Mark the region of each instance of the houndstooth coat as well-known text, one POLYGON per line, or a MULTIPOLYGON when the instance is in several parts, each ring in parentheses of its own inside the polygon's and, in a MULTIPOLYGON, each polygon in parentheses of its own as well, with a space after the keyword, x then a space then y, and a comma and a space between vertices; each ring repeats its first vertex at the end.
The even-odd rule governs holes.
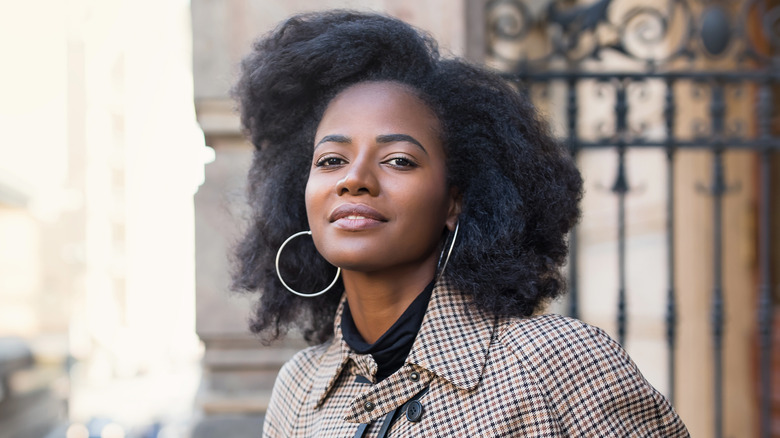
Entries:
POLYGON ((646 381, 624 350, 601 330, 576 320, 556 315, 544 315, 527 318, 492 318, 481 313, 443 280, 435 287, 422 325, 405 364, 395 373, 379 383, 371 383, 378 367, 371 356, 355 354, 342 339, 340 327, 341 305, 336 315, 334 339, 328 343, 303 350, 286 363, 277 378, 263 428, 263 437, 354 437, 360 427, 364 437, 376 437, 389 411, 404 407, 416 395, 423 415, 405 416, 400 410, 386 434, 392 437, 629 437, 689 437, 688 432, 668 401, 646 381))

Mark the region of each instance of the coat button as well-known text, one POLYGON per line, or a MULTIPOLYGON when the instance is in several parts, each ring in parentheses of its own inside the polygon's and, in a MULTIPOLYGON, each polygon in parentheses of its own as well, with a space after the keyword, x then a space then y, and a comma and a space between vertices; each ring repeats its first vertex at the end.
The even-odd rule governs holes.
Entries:
POLYGON ((415 382, 419 381, 420 377, 420 375, 419 373, 415 371, 416 372, 411 372, 409 377, 411 378, 409 379, 415 382))
POLYGON ((370 412, 374 410, 376 406, 375 405, 373 402, 368 401, 364 403, 364 407, 365 411, 370 412))
POLYGON ((409 422, 419 422, 422 416, 423 411, 423 407, 421 403, 417 400, 413 400, 407 405, 406 416, 409 422))

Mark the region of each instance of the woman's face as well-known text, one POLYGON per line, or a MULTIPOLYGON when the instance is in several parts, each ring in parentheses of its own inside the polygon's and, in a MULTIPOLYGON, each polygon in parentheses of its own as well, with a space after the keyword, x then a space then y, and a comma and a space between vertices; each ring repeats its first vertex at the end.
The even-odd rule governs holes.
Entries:
POLYGON ((347 270, 370 272, 411 269, 436 262, 440 240, 445 226, 454 230, 459 206, 454 191, 447 187, 444 149, 440 137, 440 124, 432 110, 404 85, 392 82, 365 82, 353 86, 340 93, 329 104, 316 131, 312 161, 305 197, 308 219, 317 250, 332 264, 347 270))

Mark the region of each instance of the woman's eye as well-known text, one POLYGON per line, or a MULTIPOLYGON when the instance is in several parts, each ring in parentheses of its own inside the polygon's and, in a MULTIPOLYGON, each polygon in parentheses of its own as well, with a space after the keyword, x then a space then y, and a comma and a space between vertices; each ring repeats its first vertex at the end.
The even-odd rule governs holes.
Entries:
POLYGON ((323 167, 336 166, 344 164, 346 162, 342 158, 336 157, 324 157, 320 159, 314 164, 318 167, 323 167))
POLYGON ((406 158, 400 157, 395 157, 387 161, 387 163, 393 166, 398 167, 415 167, 418 165, 412 161, 406 158))

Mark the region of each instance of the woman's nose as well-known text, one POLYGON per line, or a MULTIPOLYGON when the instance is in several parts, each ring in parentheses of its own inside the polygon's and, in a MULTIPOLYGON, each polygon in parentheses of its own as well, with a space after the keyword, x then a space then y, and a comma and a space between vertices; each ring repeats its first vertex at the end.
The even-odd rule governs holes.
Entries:
POLYGON ((349 164, 343 177, 338 182, 336 188, 338 194, 341 195, 349 194, 353 195, 366 194, 374 196, 379 192, 379 184, 375 173, 377 169, 374 169, 370 160, 364 159, 358 159, 349 164))

